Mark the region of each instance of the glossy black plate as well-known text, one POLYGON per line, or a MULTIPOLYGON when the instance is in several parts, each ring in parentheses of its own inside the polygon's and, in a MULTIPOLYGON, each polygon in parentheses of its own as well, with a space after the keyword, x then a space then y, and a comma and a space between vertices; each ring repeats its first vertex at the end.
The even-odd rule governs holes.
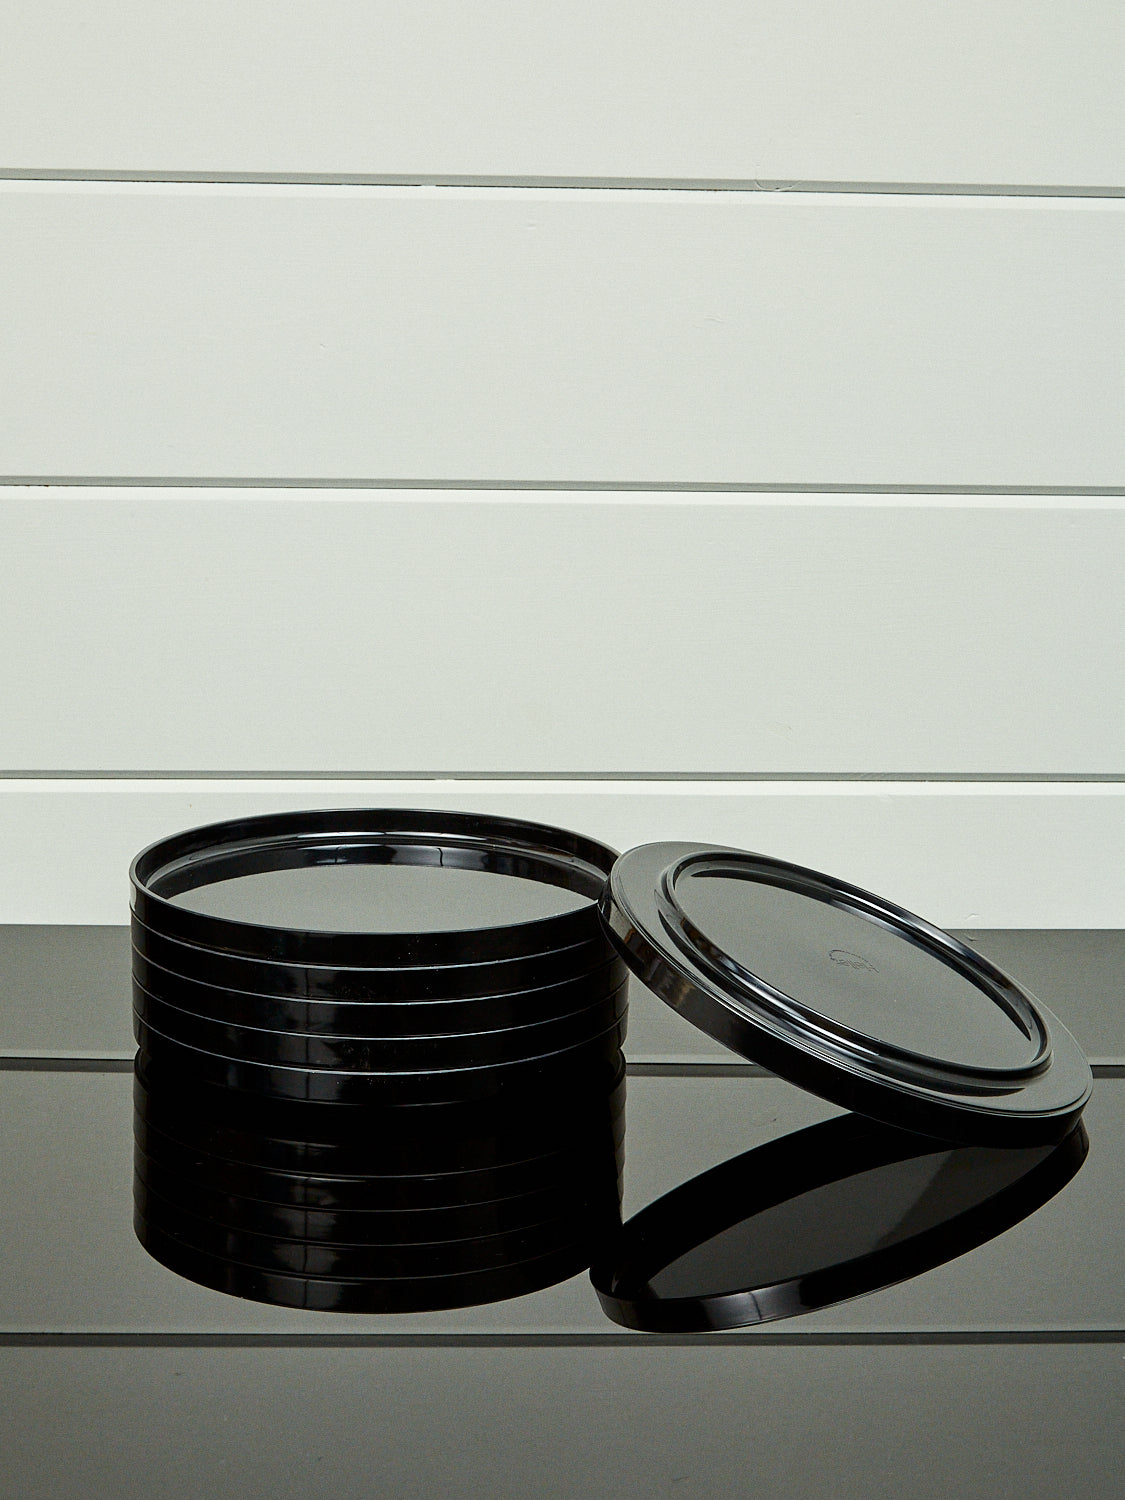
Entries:
POLYGON ((227 1024, 194 1014, 149 993, 133 981, 133 1014, 173 1040, 247 1059, 291 1066, 381 1073, 432 1071, 469 1068, 540 1056, 599 1034, 616 1021, 623 1021, 627 1012, 627 986, 591 1002, 581 1009, 550 1020, 490 1031, 432 1036, 339 1036, 227 1024))
POLYGON ((1073 1037, 1033 996, 976 951, 912 913, 836 878, 763 855, 715 846, 671 843, 640 846, 617 860, 600 905, 618 948, 635 973, 684 1018, 734 1051, 809 1091, 895 1126, 965 1143, 1018 1146, 1061 1140, 1072 1128, 1091 1094, 1091 1069, 1073 1037))
POLYGON ((538 1023, 577 1013, 618 990, 629 978, 628 968, 619 957, 582 976, 551 985, 480 998, 376 1001, 325 1001, 228 989, 185 978, 161 967, 134 950, 132 966, 133 979, 150 995, 196 1015, 225 1024, 335 1036, 431 1036, 456 1035, 538 1023))
POLYGON ((135 1034, 143 1054, 154 1063, 187 1077, 242 1091, 285 1100, 368 1107, 381 1106, 487 1103, 547 1089, 571 1088, 588 1089, 607 1083, 620 1071, 626 1022, 619 1020, 597 1036, 540 1057, 477 1067, 451 1068, 438 1072, 359 1072, 295 1067, 251 1061, 191 1046, 157 1031, 151 1024, 135 1017, 135 1034))
POLYGON ((160 967, 187 979, 252 993, 312 1000, 374 1002, 476 999, 523 992, 580 978, 621 960, 603 929, 576 943, 547 947, 531 955, 488 962, 376 966, 315 965, 298 962, 273 962, 227 954, 167 936, 147 926, 133 913, 131 919, 133 949, 160 967))
POLYGON ((349 809, 293 812, 229 821, 183 832, 147 847, 132 864, 133 906, 138 918, 153 930, 223 952, 268 960, 323 965, 387 966, 495 962, 598 938, 597 901, 616 854, 608 847, 570 831, 515 819, 440 811, 349 809), (552 914, 542 915, 544 889, 558 892, 552 914))

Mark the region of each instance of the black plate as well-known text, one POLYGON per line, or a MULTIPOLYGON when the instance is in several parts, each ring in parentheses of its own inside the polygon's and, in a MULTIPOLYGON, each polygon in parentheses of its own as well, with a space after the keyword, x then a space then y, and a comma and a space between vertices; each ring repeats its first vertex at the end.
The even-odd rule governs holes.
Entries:
POLYGON ((1058 1141, 1072 1129, 1091 1093, 1091 1070, 1072 1036, 1043 1006, 987 959, 924 920, 870 893, 823 874, 761 855, 715 846, 672 843, 637 847, 617 861, 601 901, 602 914, 620 951, 636 974, 682 1016, 722 1044, 809 1091, 892 1125, 951 1140, 1013 1146, 1058 1141))
POLYGON ((626 1026, 622 1019, 599 1035, 540 1057, 476 1067, 417 1072, 374 1073, 302 1068, 256 1062, 201 1049, 166 1036, 135 1016, 135 1033, 140 1048, 153 1062, 223 1087, 285 1100, 368 1107, 481 1103, 496 1102, 502 1093, 509 1097, 568 1086, 589 1089, 618 1075, 626 1026))
POLYGON ((747 1326, 831 1305, 916 1276, 995 1237, 1041 1207, 1075 1175, 1087 1154, 1088 1140, 1080 1122, 1062 1142, 1023 1148, 955 1146, 848 1114, 789 1135, 730 1160, 670 1192, 633 1217, 592 1266, 591 1279, 607 1316, 624 1326, 652 1332, 686 1332, 747 1326))
POLYGON ((619 957, 583 976, 544 987, 473 999, 448 999, 373 1001, 323 1001, 234 990, 188 979, 160 967, 133 950, 132 977, 150 995, 196 1015, 226 1024, 331 1036, 431 1036, 458 1035, 537 1023, 577 1013, 618 990, 629 978, 628 968, 619 957))
POLYGON ((131 870, 135 914, 151 929, 217 950, 261 959, 323 965, 392 966, 489 962, 528 955, 598 937, 597 900, 616 855, 610 848, 570 831, 520 820, 441 811, 354 809, 283 813, 219 823, 181 833, 151 845, 134 860, 131 870), (458 930, 430 930, 434 903, 428 876, 417 896, 409 894, 403 870, 441 871, 448 893, 442 905, 459 906, 462 874, 488 876, 479 895, 472 889, 458 930), (576 910, 568 898, 557 914, 523 920, 519 892, 491 882, 494 875, 546 886, 584 899, 576 910), (344 902, 344 885, 365 872, 356 927, 346 931, 322 926, 344 902), (397 931, 372 931, 385 907, 401 898, 404 915, 397 931), (194 910, 183 902, 212 902, 212 911, 194 910), (379 871, 385 872, 386 897, 382 899, 379 871), (243 908, 252 913, 251 920, 236 919, 243 908), (316 925, 302 925, 316 910, 316 925))
POLYGON ((134 1015, 173 1040, 243 1059, 287 1066, 383 1074, 473 1068, 541 1056, 601 1034, 609 1026, 626 1018, 627 986, 569 1015, 542 1022, 467 1035, 371 1037, 330 1036, 230 1025, 194 1015, 148 993, 133 981, 134 1015))
POLYGON ((549 986, 586 976, 620 959, 603 928, 579 943, 549 948, 518 958, 442 965, 342 966, 307 965, 297 962, 273 962, 231 955, 169 937, 148 927, 133 912, 130 924, 134 951, 182 978, 251 993, 311 1000, 373 1002, 487 999, 549 986))
POLYGON ((431 1311, 479 1305, 518 1297, 573 1278, 590 1264, 589 1245, 568 1246, 558 1252, 495 1269, 460 1275, 395 1280, 310 1278, 266 1270, 194 1249, 134 1215, 134 1228, 140 1242, 152 1257, 184 1279, 231 1295, 270 1304, 325 1312, 383 1314, 431 1311))

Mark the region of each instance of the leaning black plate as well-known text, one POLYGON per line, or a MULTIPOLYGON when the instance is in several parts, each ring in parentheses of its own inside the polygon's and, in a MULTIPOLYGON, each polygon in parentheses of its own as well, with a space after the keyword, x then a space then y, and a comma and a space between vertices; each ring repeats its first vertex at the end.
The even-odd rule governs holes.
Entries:
POLYGON ((607 1316, 624 1326, 651 1332, 688 1332, 747 1326, 829 1306, 904 1280, 946 1262, 999 1235, 1043 1205, 1073 1177, 1086 1157, 1089 1141, 1080 1122, 1061 1143, 1024 1148, 953 1146, 849 1114, 812 1126, 741 1155, 680 1186, 635 1215, 591 1268, 591 1279, 607 1316))
POLYGON ((629 966, 678 1013, 729 1048, 813 1093, 892 1125, 949 1140, 1015 1146, 1060 1140, 1070 1131, 1091 1095, 1091 1070, 1076 1042, 1051 1013, 990 961, 926 921, 872 894, 832 877, 766 856, 715 846, 672 843, 637 847, 617 860, 601 901, 602 915, 629 966))

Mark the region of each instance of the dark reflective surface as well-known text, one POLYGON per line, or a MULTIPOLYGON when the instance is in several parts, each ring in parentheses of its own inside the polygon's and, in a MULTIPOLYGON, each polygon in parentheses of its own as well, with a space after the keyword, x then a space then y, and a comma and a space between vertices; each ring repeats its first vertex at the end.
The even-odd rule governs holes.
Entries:
POLYGON ((134 1192, 136 1234, 150 1254, 183 1277, 238 1296, 288 1306, 343 1312, 406 1312, 465 1306, 515 1297, 569 1278, 585 1267, 619 1223, 625 1088, 621 1058, 615 1073, 576 1072, 560 1090, 519 1091, 485 1107, 346 1108, 262 1099, 217 1087, 142 1055, 136 1066, 134 1192))
POLYGON ((642 1330, 669 1332, 745 1326, 828 1306, 917 1275, 997 1236, 1041 1207, 1071 1179, 1085 1160, 1089 1143, 1081 1122, 1060 1144, 1026 1148, 957 1147, 894 1129, 855 1115, 844 1115, 781 1138, 726 1162, 663 1196, 631 1220, 590 1273, 605 1311, 617 1322, 642 1330))
POLYGON ((846 1114, 782 1136, 683 1182, 620 1227, 625 1128, 625 1076, 573 1074, 563 1088, 517 1091, 485 1105, 352 1108, 264 1098, 222 1088, 144 1053, 137 1061, 134 1088, 134 1220, 137 1236, 155 1260, 198 1284, 252 1300, 331 1312, 403 1313, 470 1306, 517 1297, 568 1279, 588 1266, 605 1313, 624 1326, 661 1333, 739 1327, 827 1307, 931 1269, 1000 1234, 1042 1206, 1076 1173, 1087 1153, 1087 1137, 1081 1124, 1062 1144, 1021 1149, 954 1146, 846 1114))
MULTIPOLYGON (((469 1308, 413 1315, 331 1314, 228 1297, 167 1270, 139 1245, 132 1224, 134 1081, 131 1073, 0 1071, 0 1175, 5 1207, 0 1327, 13 1333, 185 1334, 472 1335, 563 1334, 591 1341, 623 1333, 604 1313, 584 1272, 530 1295, 469 1308)), ((1120 1275, 1121 1226, 1125 1221, 1125 1080, 1099 1080, 1087 1116, 1092 1144, 1088 1161, 1065 1191, 991 1243, 894 1287, 782 1323, 764 1325, 792 1338, 982 1334, 1073 1336, 1125 1326, 1125 1282, 1120 1275)), ((412 1130, 378 1142, 389 1176, 365 1180, 371 1146, 361 1135, 298 1142, 290 1111, 270 1112, 269 1137, 245 1130, 245 1110, 220 1113, 195 1110, 209 1155, 231 1164, 223 1182, 237 1194, 249 1194, 239 1159, 249 1159, 263 1198, 326 1207, 445 1207, 453 1200, 480 1203, 489 1174, 503 1198, 534 1189, 534 1158, 515 1141, 503 1142, 504 1155, 526 1159, 497 1170, 497 1145, 488 1139, 412 1130), (431 1137, 455 1161, 456 1173, 434 1174, 431 1137)), ((628 1088, 628 1161, 624 1205, 629 1215, 721 1162, 831 1116, 833 1109, 776 1078, 708 1076, 630 1076, 628 1088)))

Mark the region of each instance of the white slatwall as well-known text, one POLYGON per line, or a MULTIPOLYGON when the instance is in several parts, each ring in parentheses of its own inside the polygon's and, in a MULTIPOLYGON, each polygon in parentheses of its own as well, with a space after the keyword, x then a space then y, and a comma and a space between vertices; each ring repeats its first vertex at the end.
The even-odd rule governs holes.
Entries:
POLYGON ((921 3, 585 4, 198 3, 13 4, 0 11, 0 427, 0 921, 124 922, 128 857, 146 841, 189 824, 270 807, 370 803, 471 807, 552 819, 622 845, 668 836, 740 843, 830 869, 953 926, 1125 926, 1125 719, 1121 693, 1125 556, 1125 15, 1115 3, 921 3))
POLYGON ((0 475, 368 479, 430 481, 1120 486, 1125 468, 1125 200, 579 190, 0 183, 0 318, 9 351, 0 388, 0 475))
POLYGON ((1125 903, 1125 790, 1120 785, 720 782, 448 781, 165 781, 9 780, 0 791, 0 899, 9 922, 113 923, 127 920, 129 860, 141 847, 168 832, 227 818, 289 808, 377 806, 444 807, 543 820, 581 830, 622 849, 656 839, 693 839, 754 849, 840 874, 952 928, 1120 926, 1125 903))
POLYGON ((611 774, 1111 774, 1125 762, 1125 699, 1110 689, 1125 658, 1125 617, 1119 592, 1125 518, 1120 502, 912 497, 821 497, 435 492, 191 491, 187 490, 7 490, 0 493, 10 560, 0 619, 8 649, 0 659, 0 763, 19 770, 611 774))
POLYGON ((710 0, 571 0, 551 5, 520 0, 315 0, 107 0, 81 7, 70 0, 5 0, 0 58, 0 166, 24 170, 212 173, 648 177, 1120 186, 1125 178, 1124 13, 1116 0, 848 0, 710 0))

